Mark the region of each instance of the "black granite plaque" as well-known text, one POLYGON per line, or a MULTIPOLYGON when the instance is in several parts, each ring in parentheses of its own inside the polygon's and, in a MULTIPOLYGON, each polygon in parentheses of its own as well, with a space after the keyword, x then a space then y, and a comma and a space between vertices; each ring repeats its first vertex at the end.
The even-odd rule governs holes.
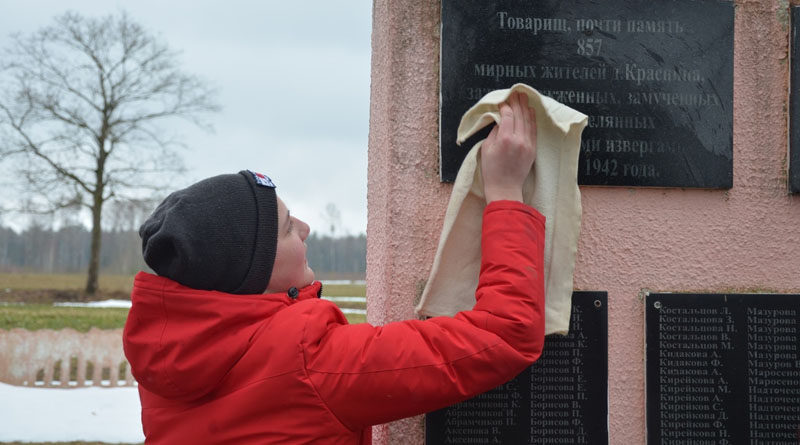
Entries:
POLYGON ((791 59, 790 100, 791 104, 790 115, 790 140, 789 185, 791 193, 800 193, 800 31, 800 7, 795 6, 791 8, 791 59))
POLYGON ((734 294, 651 294, 646 299, 646 399, 648 444, 719 444, 776 445, 800 443, 800 295, 734 294))
POLYGON ((608 445, 607 370, 607 292, 574 292, 569 336, 553 335, 546 337, 544 350, 540 359, 510 382, 475 398, 426 415, 426 445, 466 443, 533 444, 556 443, 608 445))
POLYGON ((589 115, 589 126, 584 130, 578 176, 581 185, 724 188, 732 187, 732 127, 734 3, 730 1, 552 0, 442 0, 440 171, 442 181, 453 181, 468 150, 488 133, 488 129, 459 146, 455 143, 458 124, 464 112, 487 92, 524 82, 558 101, 589 115))

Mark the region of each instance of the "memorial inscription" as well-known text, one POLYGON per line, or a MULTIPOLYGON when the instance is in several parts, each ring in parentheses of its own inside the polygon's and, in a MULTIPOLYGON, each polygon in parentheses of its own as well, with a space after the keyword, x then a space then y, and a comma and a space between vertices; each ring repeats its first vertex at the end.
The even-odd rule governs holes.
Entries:
POLYGON ((531 85, 545 95, 589 115, 588 127, 584 129, 578 175, 580 185, 728 188, 732 187, 733 2, 679 0, 666 2, 562 0, 511 1, 442 0, 440 155, 441 180, 453 181, 468 150, 488 133, 483 131, 459 147, 455 143, 457 128, 463 113, 487 92, 521 82, 531 85))
POLYGON ((730 445, 738 443, 752 445, 764 444, 781 445, 797 444, 800 440, 800 295, 728 294, 650 294, 646 300, 646 365, 647 427, 648 443, 663 445, 685 443, 730 445))
POLYGON ((603 292, 574 292, 569 336, 550 335, 546 339, 543 354, 537 362, 508 383, 472 399, 426 415, 426 445, 470 443, 477 444, 573 444, 608 445, 607 414, 607 294, 603 292))
POLYGON ((791 9, 791 75, 790 84, 791 88, 790 93, 790 151, 789 174, 789 185, 791 193, 800 193, 800 87, 800 47, 800 6, 793 6, 791 9))

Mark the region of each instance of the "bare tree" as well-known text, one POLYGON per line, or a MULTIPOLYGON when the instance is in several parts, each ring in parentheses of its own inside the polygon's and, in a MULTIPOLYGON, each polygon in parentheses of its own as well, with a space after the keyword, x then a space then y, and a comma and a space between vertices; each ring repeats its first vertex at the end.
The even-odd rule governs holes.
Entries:
POLYGON ((109 228, 113 231, 126 231, 137 232, 139 228, 163 199, 164 197, 160 195, 157 195, 141 199, 115 200, 108 203, 108 212, 107 217, 111 222, 106 225, 107 231, 109 228))
POLYGON ((335 237, 337 229, 341 223, 341 213, 335 203, 332 202, 327 204, 325 208, 325 213, 321 215, 324 221, 325 221, 329 228, 331 237, 335 237))
POLYGON ((211 128, 200 118, 218 110, 214 91, 199 79, 180 70, 178 54, 123 13, 98 19, 86 18, 72 12, 56 17, 54 24, 29 35, 12 35, 12 42, 0 59, 0 159, 15 159, 16 170, 25 180, 26 188, 36 198, 30 211, 42 212, 75 205, 83 206, 92 212, 91 250, 86 292, 92 295, 97 289, 101 240, 101 222, 104 203, 110 199, 135 199, 150 191, 163 188, 170 175, 164 173, 182 171, 181 159, 176 149, 181 145, 175 131, 165 131, 165 124, 175 118, 183 118, 203 128, 211 128))
POLYGON ((337 263, 336 244, 333 240, 335 238, 337 229, 341 222, 341 214, 337 206, 331 202, 326 205, 324 214, 322 215, 323 219, 330 228, 330 233, 331 241, 328 245, 329 248, 328 253, 328 263, 335 269, 337 263))

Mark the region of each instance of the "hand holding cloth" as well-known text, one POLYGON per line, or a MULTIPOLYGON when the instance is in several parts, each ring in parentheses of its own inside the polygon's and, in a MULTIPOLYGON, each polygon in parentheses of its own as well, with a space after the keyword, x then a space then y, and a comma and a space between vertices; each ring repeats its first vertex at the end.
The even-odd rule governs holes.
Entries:
MULTIPOLYGON (((587 116, 543 95, 526 84, 516 84, 510 88, 490 92, 464 114, 458 129, 457 141, 459 145, 487 125, 501 121, 499 107, 515 90, 524 93, 528 99, 528 105, 534 109, 538 128, 537 143, 537 158, 523 185, 523 202, 535 208, 546 217, 544 265, 546 305, 545 334, 568 332, 571 306, 574 266, 580 227, 581 210, 580 193, 577 183, 577 172, 582 132, 588 121, 587 116)), ((452 190, 434 263, 417 309, 419 314, 427 316, 451 316, 474 305, 480 267, 480 245, 482 216, 486 203, 480 165, 480 151, 483 141, 479 141, 471 149, 460 168, 452 190)))

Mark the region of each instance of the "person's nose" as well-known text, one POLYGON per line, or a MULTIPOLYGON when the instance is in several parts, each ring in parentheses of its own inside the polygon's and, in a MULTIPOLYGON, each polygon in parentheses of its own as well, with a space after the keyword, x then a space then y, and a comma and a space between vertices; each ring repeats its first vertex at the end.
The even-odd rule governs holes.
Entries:
POLYGON ((301 220, 297 219, 297 222, 299 226, 299 234, 302 240, 305 241, 305 240, 308 236, 310 232, 310 228, 308 224, 301 220))

